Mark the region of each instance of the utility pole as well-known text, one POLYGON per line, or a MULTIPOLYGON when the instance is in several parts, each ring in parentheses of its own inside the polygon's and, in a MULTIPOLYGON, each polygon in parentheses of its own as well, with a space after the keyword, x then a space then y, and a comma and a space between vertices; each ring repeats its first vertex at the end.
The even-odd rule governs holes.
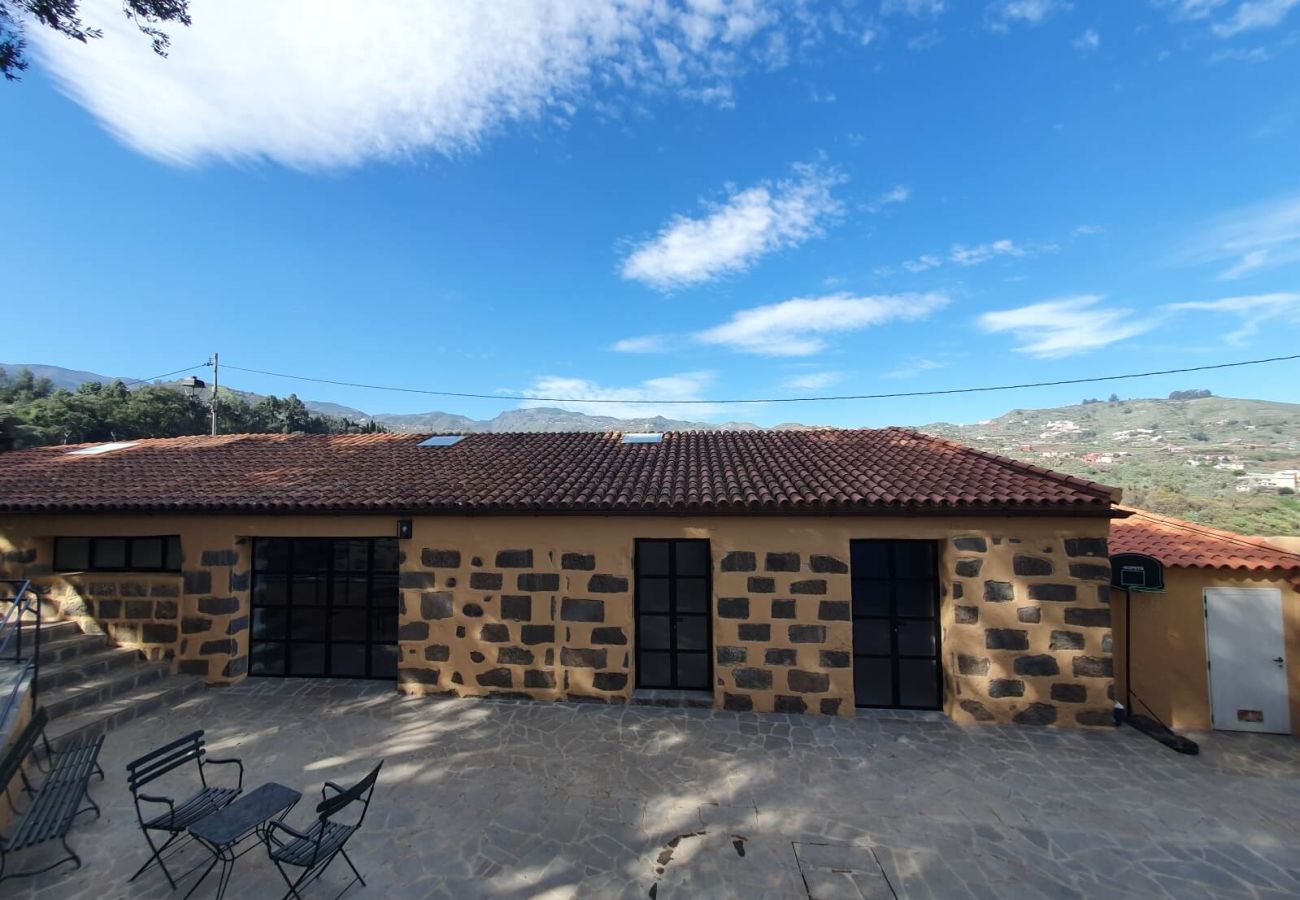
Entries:
POLYGON ((213 367, 213 375, 212 392, 210 400, 211 418, 211 435, 216 437, 218 425, 218 414, 217 410, 218 400, 219 370, 219 354, 214 352, 212 356, 211 363, 213 367))

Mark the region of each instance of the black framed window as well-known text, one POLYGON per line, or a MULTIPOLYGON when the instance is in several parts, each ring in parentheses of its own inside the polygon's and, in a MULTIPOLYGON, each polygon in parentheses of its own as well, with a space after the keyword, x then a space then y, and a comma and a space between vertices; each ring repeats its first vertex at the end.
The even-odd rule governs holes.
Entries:
POLYGON ((270 676, 396 678, 399 551, 395 538, 274 538, 253 541, 251 649, 250 674, 270 676))
POLYGON ((711 690, 712 667, 711 632, 711 547, 707 540, 691 539, 670 540, 638 539, 636 543, 636 681, 638 687, 711 690))
POLYGON ((942 700, 940 657, 938 553, 935 542, 912 540, 854 540, 850 542, 851 562, 855 706, 938 710, 942 700))
POLYGON ((175 535, 162 536, 115 537, 56 537, 54 543, 54 567, 55 571, 116 572, 180 572, 182 560, 180 538, 175 535))

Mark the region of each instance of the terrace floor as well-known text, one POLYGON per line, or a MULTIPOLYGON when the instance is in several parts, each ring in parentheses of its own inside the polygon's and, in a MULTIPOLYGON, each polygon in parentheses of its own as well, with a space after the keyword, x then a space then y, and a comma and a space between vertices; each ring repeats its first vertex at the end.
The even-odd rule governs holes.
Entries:
MULTIPOLYGON (((1010 727, 962 727, 935 716, 868 714, 849 720, 652 707, 401 698, 385 683, 251 680, 235 688, 211 691, 109 734, 101 759, 109 777, 91 786, 104 818, 83 821, 70 836, 86 865, 2 885, 5 897, 95 898, 174 896, 156 870, 127 883, 146 853, 123 777, 126 761, 194 728, 206 727, 213 756, 241 756, 248 770, 246 788, 272 779, 304 791, 288 822, 305 826, 323 780, 355 781, 379 758, 387 760, 371 813, 350 848, 370 887, 352 887, 346 897, 820 898, 1296 897, 1300 887, 1300 741, 1286 737, 1204 734, 1200 757, 1182 757, 1130 729, 1089 733, 1010 727)), ((237 863, 230 897, 278 897, 280 882, 260 847, 237 863)), ((350 874, 341 862, 305 894, 323 900, 337 895, 350 874)), ((193 844, 176 859, 181 869, 205 859, 193 844)), ((36 866, 45 848, 13 862, 36 866)), ((215 873, 194 896, 213 896, 215 873)))

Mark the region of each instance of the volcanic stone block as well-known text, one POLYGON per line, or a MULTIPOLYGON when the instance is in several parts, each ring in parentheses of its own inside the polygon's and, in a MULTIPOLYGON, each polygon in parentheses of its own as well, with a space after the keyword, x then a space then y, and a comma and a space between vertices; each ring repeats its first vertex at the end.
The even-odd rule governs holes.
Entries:
POLYGON ((1108 633, 1103 636, 1101 645, 1103 653, 1113 653, 1113 634, 1108 633))
POLYGON ((785 695, 777 695, 774 699, 774 711, 780 713, 787 713, 802 714, 807 712, 807 706, 803 698, 785 695))
POLYGON ((790 587, 790 593, 801 595, 823 595, 827 593, 827 582, 823 579, 811 579, 792 583, 790 587))
POLYGON ((561 565, 563 569, 570 570, 590 571, 595 569, 595 554, 563 553, 561 559, 561 565))
POLYGON ((597 672, 593 677, 593 686, 598 690, 614 692, 615 691, 621 691, 626 687, 628 678, 627 674, 619 672, 597 672))
POLYGON ((1043 602, 1061 602, 1068 603, 1077 601, 1077 590, 1074 584, 1059 584, 1049 583, 1047 584, 1033 584, 1029 586, 1029 595, 1031 599, 1043 602))
POLYGON ((796 618, 797 601, 793 599, 773 599, 771 602, 771 617, 775 619, 792 619, 796 618))
POLYGON ((954 611, 956 624, 976 624, 979 620, 979 608, 971 606, 955 606, 954 611))
POLYGON ((588 591, 592 593, 626 593, 629 589, 629 583, 627 578, 608 574, 595 574, 590 577, 588 584, 588 591))
POLYGON ((419 590, 432 590, 435 586, 435 579, 433 573, 414 571, 404 571, 399 573, 399 587, 404 589, 419 590))
POLYGON ((1052 630, 1050 638, 1049 649, 1054 651, 1071 650, 1085 650, 1085 639, 1083 633, 1063 630, 1052 630))
POLYGON ((154 612, 155 618, 163 620, 171 620, 176 619, 179 613, 179 609, 177 601, 173 600, 158 600, 154 606, 154 612))
POLYGON ((480 639, 487 642, 498 643, 504 643, 510 640, 509 628, 507 625, 498 623, 488 623, 481 626, 480 633, 480 639))
POLYGON ((503 665, 532 665, 535 658, 533 652, 523 647, 499 647, 497 654, 497 663, 503 665))
POLYGON ((1017 724, 1024 725, 1045 726, 1053 724, 1057 719, 1057 710, 1053 705, 1045 703, 1031 703, 1013 717, 1013 721, 1017 724))
POLYGON ((851 617, 850 601, 838 601, 824 600, 819 603, 818 619, 822 621, 849 621, 851 617))
POLYGON ((824 698, 820 700, 819 708, 821 713, 825 715, 837 715, 842 702, 842 698, 824 698))
POLYGON ((1111 578, 1111 569, 1109 565, 1082 563, 1070 563, 1069 570, 1071 577, 1078 579, 1104 582, 1109 583, 1111 578))
POLYGON ((437 662, 444 662, 449 660, 450 654, 450 648, 448 645, 434 644, 425 647, 424 653, 426 661, 437 662))
POLYGON ((958 582, 954 582, 952 585, 952 593, 953 599, 962 599, 964 596, 964 587, 962 583, 958 582))
POLYGON ((229 574, 228 583, 230 592, 241 592, 249 589, 251 574, 246 571, 241 572, 232 570, 229 574))
POLYGON ((765 556, 765 570, 777 572, 796 572, 800 570, 800 554, 791 552, 768 552, 765 556))
POLYGON ((958 659, 958 672, 963 675, 984 676, 988 674, 990 667, 990 659, 986 657, 978 657, 971 655, 963 654, 959 654, 958 659))
POLYGON ((501 618, 508 621, 529 621, 532 617, 532 598, 527 595, 503 595, 501 599, 501 618))
POLYGON ((153 584, 150 589, 150 595, 154 597, 159 597, 174 598, 179 596, 179 587, 174 583, 169 583, 166 582, 153 584))
POLYGON ((429 627, 427 622, 409 622, 402 624, 399 628, 399 641, 423 641, 428 639, 429 633, 429 627))
POLYGON ((223 549, 221 550, 205 550, 201 552, 200 560, 200 564, 205 567, 214 566, 232 566, 237 564, 237 553, 231 549, 223 549))
POLYGON ((185 659, 178 662, 178 673, 185 675, 197 675, 206 677, 209 673, 209 665, 210 661, 206 659, 185 659))
POLYGON ((741 695, 729 693, 724 693, 723 708, 729 711, 748 712, 753 710, 753 702, 751 697, 747 695, 741 695))
POLYGON ((513 686, 513 673, 509 668, 499 667, 476 674, 476 680, 480 686, 509 688, 513 686))
POLYGON ((1010 582, 987 580, 984 583, 984 592, 983 597, 985 602, 1008 602, 1014 600, 1014 586, 1010 582))
POLYGON ((475 650, 470 652, 470 657, 471 661, 477 664, 486 661, 486 656, 482 652, 475 650))
POLYGON ((827 574, 847 574, 849 570, 848 564, 834 556, 824 555, 812 555, 810 559, 810 568, 814 573, 827 574))
POLYGON ((565 666, 602 669, 607 668, 607 655, 605 649, 577 648, 563 647, 561 651, 561 664, 565 666))
POLYGON ((1017 617, 1020 622, 1027 623, 1036 624, 1041 622, 1041 608, 1037 607, 1022 607, 1017 609, 1017 617))
POLYGON ((423 619, 434 620, 450 618, 454 612, 454 600, 452 592, 432 592, 420 594, 420 612, 423 619))
POLYGON ((198 611, 203 614, 212 615, 226 615, 238 612, 240 604, 237 597, 200 597, 197 604, 198 611))
POLYGON ((521 631, 521 639, 524 644, 531 645, 555 642, 555 630, 553 625, 523 625, 521 631))
POLYGON ((1081 684, 1063 683, 1052 684, 1051 693, 1051 699, 1058 702, 1083 703, 1087 701, 1087 687, 1081 684))
POLYGON ((775 593, 775 579, 763 576, 752 576, 748 578, 748 591, 751 593, 775 593))
POLYGON ((1109 628, 1111 624, 1111 613, 1109 608, 1085 608, 1073 607, 1065 609, 1065 623, 1081 627, 1094 627, 1109 628))
POLYGON ((246 656, 239 656, 227 660, 222 673, 224 677, 231 678, 242 677, 247 673, 248 659, 246 656))
POLYGON ((121 607, 122 601, 118 599, 102 599, 94 601, 96 617, 102 619, 116 619, 121 617, 121 607))
POLYGON ((766 665, 785 666, 792 666, 797 664, 797 651, 792 648, 768 648, 765 652, 764 661, 766 665))
POLYGON ((533 572, 535 573, 521 573, 516 577, 517 590, 536 592, 558 591, 560 586, 559 575, 555 573, 533 572))
POLYGON ((849 668, 851 664, 851 654, 847 651, 821 650, 819 654, 820 665, 824 668, 849 668))
POLYGON ((211 572, 207 570, 194 570, 183 572, 184 591, 188 594, 209 594, 212 590, 212 583, 211 572))
POLYGON ((561 604, 561 617, 563 621, 596 623, 605 621, 605 605, 604 600, 564 597, 561 604))
POLYGON ((1019 657, 1015 659, 1013 668, 1016 674, 1024 676, 1048 676, 1059 675, 1060 669, 1056 657, 1046 654, 1039 654, 1019 657))
POLYGON ((985 631, 985 641, 987 649, 998 650, 1027 650, 1029 645, 1028 632, 1020 629, 998 629, 990 628, 985 631))
POLYGON ((1016 575, 1025 576, 1044 576, 1051 575, 1054 569, 1051 560, 1027 555, 1016 554, 1013 559, 1013 570, 1016 575))
POLYGON ((457 550, 425 548, 421 551, 421 564, 428 568, 459 568, 461 563, 461 553, 457 550))
POLYGON ((233 636, 245 630, 249 627, 249 616, 245 615, 231 619, 227 629, 227 634, 233 636))
POLYGON ((423 668, 400 668, 398 674, 398 680, 400 684, 437 685, 439 678, 439 670, 423 668))
POLYGON ((235 640, 228 638, 203 642, 200 647, 200 655, 205 656, 220 654, 234 654, 237 648, 237 644, 235 640))
POLYGON ((821 672, 811 672, 795 669, 790 669, 787 674, 788 683, 790 690, 800 693, 823 693, 829 690, 829 675, 821 672))
POLYGON ((620 627, 614 627, 597 627, 592 630, 591 643, 599 645, 627 645, 628 639, 624 630, 620 627))
POLYGON ((473 618, 481 618, 484 614, 484 609, 480 604, 471 602, 463 605, 462 611, 465 616, 473 618))
POLYGON ((171 644, 177 639, 177 627, 172 624, 144 623, 142 627, 141 635, 143 643, 171 644))
POLYGON ((1107 657, 1078 656, 1074 659, 1072 666, 1073 674, 1077 677, 1113 678, 1113 658, 1107 657))
POLYGON ((716 606, 717 615, 721 618, 736 619, 748 619, 750 614, 748 597, 738 597, 736 598, 718 598, 716 606))
POLYGON ((1065 540, 1066 555, 1073 557, 1108 557, 1108 544, 1105 538, 1078 538, 1065 540))
POLYGON ((720 566, 722 572, 752 572, 756 570, 756 554, 748 551, 730 551, 723 557, 720 566))
MULTIPOLYGON (((132 582, 125 582, 120 585, 118 592, 123 597, 144 597, 148 595, 147 587, 143 584, 132 582)), ((109 593, 114 593, 110 589, 109 593)), ((114 586, 109 585, 110 588, 114 586)))
POLYGON ((955 570, 955 574, 959 577, 978 577, 982 569, 983 559, 959 559, 956 563, 955 570))
POLYGON ((529 549, 504 549, 497 552, 495 559, 495 568, 531 568, 533 564, 533 551, 529 549))
POLYGON ((152 601, 146 600, 127 600, 125 603, 125 617, 128 619, 148 619, 153 618, 153 606, 152 601))
POLYGON ((988 696, 992 698, 1020 697, 1024 695, 1025 686, 1022 681, 1014 679, 990 679, 988 686, 988 696))
POLYGON ((746 623, 738 625, 738 630, 739 640, 743 641, 758 642, 765 642, 770 641, 770 636, 771 626, 765 623, 759 624, 746 623))
POLYGON ((742 647, 718 646, 716 649, 716 657, 718 666, 733 666, 745 663, 747 660, 747 649, 742 647))
POLYGON ((181 626, 181 633, 188 634, 207 633, 211 628, 213 623, 212 619, 205 617, 191 616, 187 616, 182 619, 181 626))
POLYGON ((826 639, 826 627, 821 625, 807 625, 797 624, 788 626, 788 635, 791 643, 824 643, 826 639))
POLYGON ((958 537, 952 539, 952 543, 955 549, 966 552, 975 552, 982 553, 987 552, 988 547, 985 538, 981 537, 958 537))
POLYGON ((959 702, 959 706, 977 721, 992 721, 994 717, 981 702, 971 699, 964 699, 959 702))
POLYGON ((741 667, 733 670, 733 677, 738 688, 767 690, 772 688, 773 680, 771 670, 749 667, 741 667))
POLYGON ((487 572, 471 572, 469 583, 470 588, 477 590, 490 591, 500 590, 503 585, 503 577, 501 573, 487 572))
POLYGON ((537 670, 527 670, 524 674, 524 688, 553 689, 556 685, 554 672, 537 670))

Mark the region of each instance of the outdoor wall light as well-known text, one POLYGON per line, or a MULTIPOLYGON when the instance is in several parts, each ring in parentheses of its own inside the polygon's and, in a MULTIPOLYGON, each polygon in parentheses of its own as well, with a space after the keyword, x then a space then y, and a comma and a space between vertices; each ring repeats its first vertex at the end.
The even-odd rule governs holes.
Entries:
POLYGON ((397 539, 410 539, 412 536, 412 520, 408 519, 399 519, 397 522, 397 539))

